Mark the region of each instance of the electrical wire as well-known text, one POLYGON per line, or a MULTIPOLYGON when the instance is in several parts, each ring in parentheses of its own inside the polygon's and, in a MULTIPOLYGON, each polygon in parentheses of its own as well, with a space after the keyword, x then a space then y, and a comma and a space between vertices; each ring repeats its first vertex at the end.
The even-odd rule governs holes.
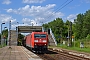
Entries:
MULTIPOLYGON (((67 0, 62 5, 60 5, 59 9, 56 10, 54 13, 58 12, 59 11, 68 5, 67 5, 70 4, 73 0, 70 1, 69 0, 67 0), (69 2, 68 1, 69 1, 69 2), (61 8, 60 8, 61 7, 61 8)), ((52 12, 52 15, 48 16, 48 19, 50 19, 53 16, 53 12, 52 12)))

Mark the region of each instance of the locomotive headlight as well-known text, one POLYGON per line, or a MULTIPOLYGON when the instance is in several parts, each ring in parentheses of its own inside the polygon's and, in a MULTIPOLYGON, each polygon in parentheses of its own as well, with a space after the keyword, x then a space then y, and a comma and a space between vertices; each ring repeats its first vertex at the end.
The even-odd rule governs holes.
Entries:
POLYGON ((38 42, 38 40, 34 40, 34 42, 38 42))
POLYGON ((43 40, 43 42, 48 42, 45 40, 43 40))

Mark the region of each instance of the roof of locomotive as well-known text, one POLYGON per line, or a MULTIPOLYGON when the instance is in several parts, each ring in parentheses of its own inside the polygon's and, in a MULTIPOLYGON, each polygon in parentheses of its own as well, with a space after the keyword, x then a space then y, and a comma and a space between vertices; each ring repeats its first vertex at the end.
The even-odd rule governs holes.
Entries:
POLYGON ((28 36, 32 34, 47 34, 47 32, 34 32, 30 33, 27 35, 25 36, 28 36))
POLYGON ((32 32, 32 34, 46 34, 48 32, 32 32))

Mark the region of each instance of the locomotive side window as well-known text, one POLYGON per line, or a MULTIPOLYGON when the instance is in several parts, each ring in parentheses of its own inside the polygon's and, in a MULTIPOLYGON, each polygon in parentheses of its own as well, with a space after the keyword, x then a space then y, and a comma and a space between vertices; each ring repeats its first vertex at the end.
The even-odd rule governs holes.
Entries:
POLYGON ((46 38, 46 34, 35 34, 34 37, 37 38, 46 38))

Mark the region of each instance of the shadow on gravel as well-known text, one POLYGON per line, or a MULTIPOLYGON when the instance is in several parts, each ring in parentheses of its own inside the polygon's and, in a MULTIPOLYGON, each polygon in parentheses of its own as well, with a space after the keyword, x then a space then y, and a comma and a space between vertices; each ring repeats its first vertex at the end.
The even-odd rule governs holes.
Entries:
POLYGON ((45 54, 59 54, 56 52, 47 50, 49 51, 45 52, 45 54))

